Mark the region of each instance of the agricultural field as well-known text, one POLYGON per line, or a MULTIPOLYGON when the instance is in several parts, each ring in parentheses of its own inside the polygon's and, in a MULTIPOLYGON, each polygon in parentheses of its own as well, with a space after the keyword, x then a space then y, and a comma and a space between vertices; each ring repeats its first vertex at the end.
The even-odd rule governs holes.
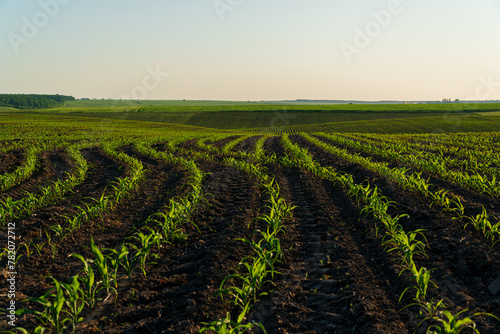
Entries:
POLYGON ((420 115, 407 129, 422 133, 396 133, 394 124, 382 118, 357 120, 367 131, 354 131, 354 125, 338 132, 326 123, 240 130, 210 129, 189 124, 171 124, 146 120, 105 119, 82 114, 0 112, 0 219, 2 252, 0 262, 2 308, 0 332, 10 333, 118 333, 442 333, 500 333, 500 287, 500 132, 491 132, 498 116, 473 115, 460 121, 461 126, 475 120, 476 132, 460 132, 455 121, 455 131, 440 134, 424 130, 433 122, 420 115), (15 316, 9 317, 11 304, 15 309, 15 316))
MULTIPOLYGON (((130 101, 108 100, 77 100, 66 102, 66 107, 17 111, 13 110, 8 114, 32 115, 32 117, 47 116, 52 117, 56 115, 63 117, 88 118, 115 121, 133 121, 174 124, 224 130, 242 130, 267 134, 330 132, 391 133, 445 133, 498 131, 500 103, 476 103, 422 104, 351 104, 319 105, 292 103, 286 104, 269 102, 265 103, 218 101, 130 101)), ((0 108, 0 118, 3 113, 0 108)))

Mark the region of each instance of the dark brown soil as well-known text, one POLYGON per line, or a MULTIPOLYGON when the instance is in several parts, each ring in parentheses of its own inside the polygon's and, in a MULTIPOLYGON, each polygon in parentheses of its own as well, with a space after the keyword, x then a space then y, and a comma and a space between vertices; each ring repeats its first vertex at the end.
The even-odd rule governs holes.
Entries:
MULTIPOLYGON (((274 176, 280 187, 281 194, 289 204, 296 206, 293 219, 286 223, 286 233, 279 237, 285 255, 277 270, 282 274, 264 288, 270 294, 256 303, 247 319, 262 322, 269 333, 399 333, 413 333, 417 325, 417 309, 413 308, 400 312, 401 307, 411 302, 411 291, 398 306, 399 297, 404 289, 414 283, 408 273, 399 274, 401 269, 395 253, 385 253, 382 243, 382 231, 375 235, 375 222, 368 218, 360 218, 360 210, 338 185, 318 179, 299 169, 289 169, 276 165, 268 165, 266 170, 274 176)), ((95 309, 83 312, 84 322, 78 326, 78 333, 198 333, 202 323, 222 318, 229 312, 236 317, 235 308, 221 299, 217 292, 224 277, 233 273, 240 260, 251 253, 250 246, 235 239, 249 236, 264 223, 254 219, 265 212, 266 195, 257 187, 257 181, 245 173, 220 163, 196 161, 204 173, 209 173, 203 183, 203 190, 207 195, 206 202, 193 213, 192 223, 183 227, 188 240, 162 247, 158 254, 157 264, 147 265, 147 278, 138 269, 129 277, 122 277, 119 281, 117 298, 99 302, 95 309)), ((500 276, 498 248, 491 251, 481 234, 472 229, 463 227, 449 215, 428 207, 426 201, 402 190, 376 174, 337 158, 297 137, 291 136, 292 140, 304 147, 321 163, 352 174, 358 183, 367 180, 381 189, 382 193, 398 203, 390 214, 410 213, 410 217, 400 220, 406 231, 423 227, 428 241, 427 257, 416 257, 417 264, 436 269, 431 274, 439 289, 430 288, 429 295, 434 299, 444 299, 449 309, 455 312, 467 308, 474 312, 489 312, 500 315, 500 303, 497 296, 492 296, 487 287, 492 281, 500 276)), ((137 192, 101 220, 89 222, 62 241, 53 236, 54 251, 46 245, 39 256, 35 251, 28 260, 25 254, 18 264, 19 279, 17 283, 18 300, 41 295, 48 290, 47 274, 65 282, 83 268, 79 260, 67 257, 73 252, 93 259, 89 246, 91 236, 100 247, 118 248, 150 215, 161 210, 173 196, 182 196, 187 190, 185 173, 177 167, 143 156, 128 146, 121 151, 140 160, 145 165, 146 176, 137 192)), ((49 244, 43 231, 52 225, 64 222, 63 215, 74 214, 74 207, 102 195, 110 181, 128 174, 125 167, 95 148, 82 152, 93 167, 84 183, 57 205, 42 209, 33 216, 16 223, 22 241, 49 244)), ((278 137, 270 137, 263 146, 268 153, 282 158, 285 153, 278 137)), ((477 322, 481 333, 500 333, 500 323, 481 318, 477 322)), ((237 149, 251 151, 259 137, 255 135, 238 144, 237 149)), ((47 169, 56 170, 60 160, 46 156, 47 169)), ((36 324, 32 317, 26 317, 18 323, 32 330, 36 324)), ((198 150, 195 140, 179 144, 180 148, 198 150)), ((0 294, 6 294, 6 285, 0 288, 0 294)), ((156 145, 157 150, 165 149, 165 145, 156 145)), ((2 318, 0 328, 7 326, 2 318)), ((5 268, 4 259, 0 265, 5 268)))
POLYGON ((211 145, 217 148, 222 148, 227 144, 234 140, 235 140, 242 136, 231 136, 221 140, 213 142, 209 141, 207 141, 207 144, 211 145))
POLYGON ((201 322, 223 318, 228 307, 215 294, 224 277, 233 272, 239 261, 250 252, 249 247, 235 238, 249 236, 247 226, 257 214, 260 203, 260 197, 255 185, 245 173, 218 164, 202 163, 201 168, 210 173, 203 187, 205 192, 213 195, 208 197, 208 203, 193 216, 193 223, 199 228, 199 232, 192 226, 187 226, 188 238, 185 243, 164 247, 160 253, 162 265, 148 268, 147 277, 143 277, 138 273, 130 279, 124 279, 119 291, 118 303, 94 315, 95 320, 87 324, 85 332, 99 332, 98 328, 106 328, 106 333, 142 333, 146 332, 161 333, 197 333, 201 322), (103 320, 111 312, 113 316, 103 320))
POLYGON ((64 177, 64 172, 69 172, 71 168, 71 163, 66 154, 62 151, 54 151, 52 152, 45 152, 40 156, 35 170, 29 179, 16 186, 0 194, 0 200, 10 197, 14 200, 18 200, 25 196, 26 192, 34 193, 38 193, 37 189, 41 186, 46 186, 51 184, 52 182, 64 177))
MULTIPOLYGON (((437 298, 444 299, 448 307, 457 311, 468 308, 474 313, 479 312, 500 313, 500 304, 498 298, 489 292, 488 287, 492 282, 500 276, 500 256, 498 248, 490 249, 491 243, 486 240, 482 234, 471 228, 463 229, 463 225, 452 219, 453 217, 429 206, 424 199, 401 190, 396 186, 372 172, 356 164, 351 164, 328 153, 309 143, 299 135, 290 137, 301 146, 306 147, 313 156, 325 166, 333 166, 336 170, 352 173, 357 183, 366 180, 380 188, 382 193, 397 203, 397 208, 392 210, 392 214, 409 214, 410 218, 404 218, 400 221, 405 230, 426 229, 424 233, 429 243, 426 252, 429 258, 422 257, 418 259, 418 263, 427 268, 436 268, 432 275, 433 279, 440 288, 437 298)), ((493 327, 498 329, 498 325, 488 320, 480 322, 481 333, 494 333, 493 327)))
POLYGON ((24 159, 25 155, 23 150, 18 149, 6 153, 0 154, 0 175, 5 174, 12 173, 15 169, 21 165, 24 159))
POLYGON ((236 145, 233 149, 233 151, 237 151, 235 152, 242 151, 247 153, 251 153, 255 150, 255 146, 258 141, 262 136, 252 136, 242 141, 236 145))

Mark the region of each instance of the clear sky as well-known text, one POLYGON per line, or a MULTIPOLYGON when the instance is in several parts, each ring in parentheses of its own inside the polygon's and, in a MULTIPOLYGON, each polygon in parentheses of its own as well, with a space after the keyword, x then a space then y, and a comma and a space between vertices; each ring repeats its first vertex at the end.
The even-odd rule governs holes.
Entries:
POLYGON ((0 0, 0 93, 55 93, 72 95, 76 97, 172 99, 275 100, 285 99, 438 100, 444 98, 475 99, 500 99, 500 0, 494 0, 369 0, 140 0, 0 0))

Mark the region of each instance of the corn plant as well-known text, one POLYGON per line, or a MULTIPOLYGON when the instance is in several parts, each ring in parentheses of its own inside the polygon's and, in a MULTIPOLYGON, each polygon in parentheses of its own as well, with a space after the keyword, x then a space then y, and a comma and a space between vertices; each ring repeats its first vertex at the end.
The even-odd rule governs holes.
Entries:
POLYGON ((68 307, 69 311, 63 310, 65 312, 71 317, 71 321, 74 331, 79 323, 83 321, 83 318, 79 316, 83 309, 85 305, 84 295, 83 290, 80 289, 80 284, 78 276, 74 276, 71 281, 71 283, 60 283, 63 288, 65 289, 67 297, 65 301, 66 306, 68 307))
POLYGON ((425 230, 417 230, 410 232, 406 232, 400 229, 393 233, 388 233, 386 236, 390 237, 383 242, 389 249, 387 252, 397 251, 400 254, 402 263, 401 263, 406 269, 411 270, 414 265, 413 257, 417 254, 423 254, 425 257, 425 244, 421 241, 415 239, 419 235, 426 239, 422 232, 425 230))
POLYGON ((103 287, 100 289, 106 289, 106 293, 109 294, 111 289, 115 290, 111 285, 112 279, 112 275, 110 271, 108 266, 106 256, 105 258, 100 249, 95 244, 92 236, 91 238, 91 249, 95 256, 96 257, 94 261, 101 276, 102 282, 103 287))
POLYGON ((50 231, 51 230, 55 233, 57 237, 59 237, 61 241, 64 240, 67 235, 68 235, 69 231, 68 229, 62 227, 58 224, 59 225, 54 225, 50 227, 50 231))
POLYGON ((27 258, 30 258, 33 252, 30 246, 31 245, 33 244, 31 243, 23 243, 22 245, 25 247, 26 253, 27 258))
POLYGON ((147 260, 150 254, 150 252, 154 244, 158 244, 159 239, 161 236, 157 232, 148 227, 150 234, 144 234, 140 232, 130 238, 135 240, 139 243, 140 247, 132 243, 128 245, 136 251, 134 258, 137 258, 139 261, 139 267, 142 271, 146 278, 146 272, 145 268, 147 264, 147 260))
POLYGON ((469 225, 467 224, 471 224, 477 229, 475 230, 482 231, 485 235, 487 231, 492 229, 492 225, 490 221, 489 220, 491 216, 489 215, 488 214, 486 210, 483 205, 482 210, 482 212, 474 217, 469 217, 470 222, 465 225, 466 228, 469 225))
POLYGON ((111 253, 105 257, 109 260, 110 266, 110 271, 111 279, 114 284, 115 288, 118 288, 118 272, 120 265, 123 265, 123 263, 126 259, 128 263, 128 261, 127 257, 129 253, 128 250, 124 244, 120 249, 120 253, 115 249, 109 249, 107 250, 111 253))
POLYGON ((430 206, 431 207, 435 204, 444 208, 449 211, 452 202, 448 196, 447 197, 447 193, 450 191, 448 190, 443 190, 443 189, 431 194, 432 200, 430 206))
MULTIPOLYGON (((430 274, 433 269, 429 270, 423 267, 418 271, 414 265, 413 266, 412 270, 414 278, 417 285, 408 287, 404 290, 400 296, 399 303, 407 291, 411 289, 415 289, 416 291, 415 297, 412 299, 417 303, 410 304, 402 308, 404 309, 414 305, 420 306, 424 305, 426 300, 427 292, 429 285, 430 284, 434 285, 437 289, 437 285, 430 279, 430 274)), ((433 310, 431 313, 427 313, 428 316, 434 314, 433 310)), ((439 307, 442 307, 441 303, 438 303, 439 307)), ((435 305, 432 302, 431 305, 435 305)), ((426 309, 427 307, 422 308, 426 309)))
POLYGON ((275 272, 274 267, 275 262, 281 257, 283 253, 281 247, 280 240, 272 235, 258 230, 255 232, 259 232, 263 235, 263 239, 262 239, 257 242, 253 240, 244 238, 235 239, 247 243, 252 247, 255 253, 257 258, 262 262, 269 268, 268 272, 271 274, 273 279, 275 274, 280 274, 277 272, 275 272))
POLYGON ((437 315, 430 317, 425 318, 419 325, 424 321, 429 320, 433 320, 439 323, 439 325, 435 324, 431 325, 427 328, 427 333, 432 334, 457 334, 461 332, 466 329, 472 329, 476 334, 480 332, 476 329, 476 325, 472 318, 482 315, 492 317, 500 321, 497 317, 491 314, 487 313, 476 313, 469 317, 461 317, 462 314, 468 311, 468 309, 461 311, 454 315, 450 312, 446 310, 437 311, 437 315))
POLYGON ((37 244, 33 244, 33 245, 35 248, 38 254, 41 255, 41 252, 45 244, 46 243, 39 243, 37 244))
POLYGON ((267 295, 266 291, 258 293, 263 284, 273 282, 270 280, 266 280, 266 278, 271 272, 268 268, 268 262, 258 257, 248 257, 238 264, 238 269, 242 268, 247 271, 243 274, 233 274, 224 278, 220 286, 220 292, 222 297, 226 293, 231 295, 234 299, 234 304, 239 306, 244 310, 249 310, 251 303, 257 300, 261 297, 267 295), (226 281, 236 281, 239 280, 241 284, 237 286, 231 285, 230 287, 224 288, 226 281))
POLYGON ((252 322, 247 324, 242 324, 247 312, 242 311, 238 317, 237 321, 232 321, 231 317, 229 312, 227 313, 226 318, 211 322, 212 323, 202 323, 202 325, 206 325, 198 332, 202 333, 206 331, 213 331, 219 334, 237 334, 247 332, 255 327, 259 327, 264 333, 267 333, 263 325, 259 323, 252 322))
POLYGON ((126 245, 123 245, 122 248, 122 252, 124 249, 127 254, 122 258, 121 266, 125 269, 128 277, 130 277, 135 269, 134 264, 135 259, 133 256, 129 261, 129 256, 130 254, 126 245))
POLYGON ((56 279, 52 278, 55 286, 55 294, 50 291, 38 298, 32 298, 25 300, 35 302, 43 306, 45 310, 41 311, 33 311, 26 309, 22 309, 20 313, 23 314, 33 314, 43 325, 43 327, 51 329, 53 333, 62 333, 68 328, 68 323, 71 323, 72 318, 64 318, 62 310, 66 303, 66 299, 64 295, 64 290, 60 283, 56 279))
POLYGON ((166 212, 159 212, 154 214, 150 216, 148 220, 152 221, 158 225, 163 233, 163 242, 174 243, 181 240, 185 240, 187 237, 183 231, 180 227, 187 221, 187 213, 185 209, 188 205, 188 201, 182 200, 185 203, 180 203, 171 198, 170 203, 170 209, 166 212), (159 219, 154 219, 154 217, 159 217, 159 219))
POLYGON ((90 308, 94 307, 97 301, 97 294, 99 290, 99 283, 95 282, 95 275, 94 271, 92 267, 86 259, 82 256, 78 254, 71 254, 70 256, 81 260, 84 266, 84 276, 79 276, 78 278, 83 285, 82 293, 84 297, 86 303, 90 308))
POLYGON ((8 197, 3 200, 0 203, 4 212, 3 215, 6 217, 16 217, 16 213, 19 209, 21 205, 21 201, 15 201, 10 197, 8 197))

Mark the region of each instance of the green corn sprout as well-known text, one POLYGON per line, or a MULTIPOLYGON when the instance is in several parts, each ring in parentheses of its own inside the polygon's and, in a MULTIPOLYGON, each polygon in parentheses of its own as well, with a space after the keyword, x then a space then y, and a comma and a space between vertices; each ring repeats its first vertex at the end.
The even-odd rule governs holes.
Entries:
POLYGON ((81 260, 84 265, 84 272, 85 276, 79 276, 79 279, 82 284, 84 288, 82 289, 83 295, 85 299, 85 303, 91 308, 93 308, 97 301, 96 295, 99 290, 99 284, 95 282, 95 275, 94 271, 92 267, 86 259, 82 256, 78 254, 71 254, 70 256, 81 260))
POLYGON ((105 257, 109 260, 110 265, 110 269, 112 281, 114 284, 115 288, 118 288, 118 282, 117 278, 118 274, 118 270, 120 266, 126 258, 129 253, 128 254, 128 249, 123 245, 119 252, 115 249, 109 249, 107 250, 111 253, 105 257))
POLYGON ((44 311, 32 311, 25 309, 20 310, 20 314, 34 314, 37 319, 42 323, 44 327, 50 327, 54 333, 63 333, 68 328, 66 324, 71 322, 72 318, 63 318, 62 310, 66 302, 64 294, 64 290, 61 285, 56 279, 52 278, 54 285, 55 294, 50 291, 44 295, 38 298, 31 298, 24 301, 31 301, 36 302, 44 307, 44 311))
POLYGON ((67 295, 67 299, 65 301, 66 306, 68 307, 69 311, 64 311, 70 315, 73 328, 73 332, 79 323, 83 321, 83 318, 79 316, 85 306, 84 293, 80 288, 80 284, 78 276, 74 276, 71 281, 71 283, 60 283, 65 290, 67 295))
POLYGON ((116 290, 111 286, 112 276, 108 267, 107 260, 104 256, 100 250, 95 244, 92 236, 91 239, 91 249, 94 254, 96 258, 94 262, 96 265, 99 272, 101 276, 103 287, 100 289, 106 289, 106 293, 109 294, 111 289, 116 290))
POLYGON ((454 315, 450 312, 446 310, 438 311, 438 315, 426 318, 422 321, 428 320, 432 320, 436 321, 440 323, 440 325, 430 325, 427 329, 427 333, 432 334, 457 334, 461 332, 466 329, 472 329, 476 333, 480 333, 476 328, 475 322, 472 319, 472 318, 483 315, 492 317, 500 321, 497 317, 491 314, 487 313, 476 313, 469 317, 465 317, 461 319, 462 314, 468 311, 468 309, 461 311, 454 315))
POLYGON ((262 324, 253 322, 252 323, 244 324, 241 323, 244 319, 246 315, 246 312, 242 311, 238 317, 238 322, 231 321, 230 313, 227 313, 226 318, 222 319, 209 323, 201 323, 206 326, 198 332, 202 333, 206 331, 213 331, 219 334, 237 334, 251 329, 255 327, 259 327, 265 334, 267 334, 265 328, 262 324))

